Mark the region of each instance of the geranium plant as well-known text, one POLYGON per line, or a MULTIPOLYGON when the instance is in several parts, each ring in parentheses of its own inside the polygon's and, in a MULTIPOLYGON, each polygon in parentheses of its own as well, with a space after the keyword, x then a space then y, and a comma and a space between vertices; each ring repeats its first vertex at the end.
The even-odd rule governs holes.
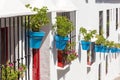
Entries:
POLYGON ((72 61, 77 58, 77 54, 74 49, 75 43, 76 42, 68 42, 64 51, 64 52, 67 56, 66 57, 66 62, 70 63, 72 61))
POLYGON ((63 67, 68 64, 70 64, 73 60, 77 58, 78 56, 74 48, 75 46, 75 42, 69 42, 69 40, 66 46, 65 50, 60 50, 58 53, 58 65, 59 67, 63 67))
POLYGON ((13 63, 9 63, 6 65, 2 65, 2 80, 16 80, 21 77, 23 77, 23 75, 27 68, 26 67, 24 64, 20 64, 18 68, 16 65, 15 67, 13 63))

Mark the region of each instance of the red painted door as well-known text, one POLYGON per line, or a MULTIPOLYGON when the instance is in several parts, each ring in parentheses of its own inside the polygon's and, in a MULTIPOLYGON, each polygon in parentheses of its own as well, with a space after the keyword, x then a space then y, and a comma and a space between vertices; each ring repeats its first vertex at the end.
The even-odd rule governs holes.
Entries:
POLYGON ((33 49, 33 80, 40 80, 40 60, 39 62, 40 58, 40 54, 39 49, 33 49))

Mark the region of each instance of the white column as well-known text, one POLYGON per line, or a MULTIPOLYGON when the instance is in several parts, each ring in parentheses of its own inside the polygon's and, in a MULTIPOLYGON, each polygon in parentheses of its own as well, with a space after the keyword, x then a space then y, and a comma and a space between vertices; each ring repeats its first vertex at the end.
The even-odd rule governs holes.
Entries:
MULTIPOLYGON (((52 30, 50 30, 50 80, 57 80, 57 65, 56 67, 57 61, 57 55, 55 46, 54 35, 52 32, 52 30)), ((51 15, 51 25, 55 23, 56 19, 55 18, 56 16, 56 12, 52 12, 51 15)))

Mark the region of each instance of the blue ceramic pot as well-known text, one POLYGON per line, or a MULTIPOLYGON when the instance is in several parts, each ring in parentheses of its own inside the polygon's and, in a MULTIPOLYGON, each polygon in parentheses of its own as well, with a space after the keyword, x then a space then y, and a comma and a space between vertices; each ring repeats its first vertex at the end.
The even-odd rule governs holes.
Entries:
POLYGON ((60 35, 55 35, 56 47, 56 48, 60 50, 64 50, 69 39, 66 35, 66 37, 58 36, 60 35))
POLYGON ((86 42, 88 41, 81 40, 82 49, 85 50, 89 50, 91 42, 86 42))
POLYGON ((102 45, 95 45, 95 52, 100 52, 101 46, 102 45))
POLYGON ((45 32, 41 31, 39 32, 35 32, 29 31, 29 35, 28 33, 29 37, 29 44, 30 48, 39 49, 40 48, 42 43, 42 39, 45 35, 45 32))

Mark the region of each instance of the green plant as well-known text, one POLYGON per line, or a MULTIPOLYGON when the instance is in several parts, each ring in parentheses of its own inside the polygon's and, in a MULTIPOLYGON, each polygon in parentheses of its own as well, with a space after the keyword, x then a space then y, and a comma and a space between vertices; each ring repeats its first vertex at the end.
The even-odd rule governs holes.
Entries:
MULTIPOLYGON (((47 15, 47 9, 48 11, 47 7, 43 7, 40 9, 35 7, 33 8, 29 5, 31 4, 29 4, 25 5, 25 6, 30 9, 34 12, 36 12, 36 14, 35 15, 31 15, 30 20, 30 27, 32 30, 33 31, 39 31, 41 28, 42 27, 49 23, 49 19, 47 15)), ((28 21, 27 20, 27 22, 28 22, 28 21)))
POLYGON ((78 57, 78 56, 74 49, 75 47, 75 42, 68 42, 64 51, 63 51, 65 55, 66 53, 66 62, 69 63, 78 57))
POLYGON ((90 41, 91 39, 92 38, 93 38, 96 33, 96 30, 91 30, 87 31, 84 27, 81 27, 79 31, 80 31, 81 34, 82 32, 83 38, 85 41, 90 41))
POLYGON ((109 40, 105 40, 103 44, 104 46, 109 47, 110 41, 109 40))
POLYGON ((95 37, 98 39, 95 41, 95 44, 100 45, 100 44, 104 44, 105 40, 106 40, 103 35, 98 35, 98 33, 95 37))
POLYGON ((13 66, 15 65, 13 63, 9 63, 5 66, 6 65, 2 65, 2 80, 14 80, 18 79, 18 77, 23 75, 23 74, 26 70, 26 66, 24 64, 20 64, 19 68, 13 66))
POLYGON ((57 16, 56 18, 56 22, 54 26, 53 25, 53 29, 56 33, 57 34, 60 36, 64 36, 62 37, 68 36, 68 34, 74 30, 74 25, 73 24, 67 17, 63 16, 57 16))
POLYGON ((114 43, 114 47, 116 48, 120 48, 120 43, 114 43))
POLYGON ((109 41, 109 47, 114 47, 114 41, 109 41))

